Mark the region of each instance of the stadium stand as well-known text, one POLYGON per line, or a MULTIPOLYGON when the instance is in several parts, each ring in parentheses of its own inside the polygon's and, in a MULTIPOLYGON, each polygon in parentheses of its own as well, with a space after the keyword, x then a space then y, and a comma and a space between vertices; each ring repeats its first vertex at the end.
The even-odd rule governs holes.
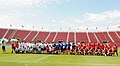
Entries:
POLYGON ((118 35, 119 37, 120 35, 120 31, 116 31, 118 35))
POLYGON ((33 37, 37 34, 37 31, 32 31, 28 37, 27 37, 25 41, 28 42, 32 41, 33 37))
POLYGON ((0 38, 3 38, 4 34, 6 33, 7 29, 0 29, 0 38))
POLYGON ((70 32, 69 35, 68 43, 69 42, 73 42, 74 40, 74 32, 70 32))
POLYGON ((63 40, 65 43, 67 39, 67 36, 68 32, 58 32, 57 37, 56 35, 55 42, 57 42, 59 40, 63 40))
POLYGON ((114 33, 116 32, 109 32, 110 36, 112 37, 115 42, 116 42, 120 41, 120 40, 116 34, 114 33))
POLYGON ((112 44, 115 43, 117 43, 120 47, 120 31, 116 31, 112 32, 114 31, 104 32, 52 32, 38 31, 22 30, 16 29, 12 29, 0 28, 0 38, 5 38, 9 39, 14 38, 21 38, 21 39, 26 41, 27 42, 33 41, 35 40, 39 40, 44 41, 49 43, 55 41, 53 42, 57 42, 59 40, 63 40, 65 42, 75 42, 75 41, 77 42, 84 41, 88 43, 88 42, 91 43, 97 43, 99 41, 100 43, 106 40, 107 41, 112 44))
POLYGON ((10 39, 11 36, 14 30, 15 29, 9 29, 9 30, 5 37, 6 38, 10 39))
POLYGON ((44 41, 48 35, 50 33, 48 32, 39 32, 39 34, 35 37, 36 38, 32 40, 39 40, 44 41))
POLYGON ((47 39, 46 42, 50 42, 48 43, 52 42, 56 34, 56 32, 51 32, 51 33, 47 39))
POLYGON ((97 41, 93 33, 94 32, 88 32, 88 36, 89 36, 91 42, 97 42, 97 41))
POLYGON ((81 40, 87 42, 88 42, 88 40, 86 32, 76 32, 76 42, 80 42, 81 40))
POLYGON ((111 39, 110 40, 109 34, 107 32, 103 32, 104 35, 109 42, 114 42, 111 37, 111 39))
POLYGON ((30 31, 22 30, 17 30, 17 31, 13 37, 11 38, 21 38, 22 40, 27 36, 30 31))
POLYGON ((107 40, 104 35, 103 32, 99 32, 95 33, 100 42, 104 42, 102 41, 107 40))

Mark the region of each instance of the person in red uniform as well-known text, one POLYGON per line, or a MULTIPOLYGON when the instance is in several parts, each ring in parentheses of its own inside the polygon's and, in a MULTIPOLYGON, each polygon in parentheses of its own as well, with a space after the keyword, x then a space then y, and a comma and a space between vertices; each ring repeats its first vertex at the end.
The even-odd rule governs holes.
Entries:
POLYGON ((91 47, 89 51, 88 50, 89 55, 94 55, 94 49, 91 47))
POLYGON ((46 49, 46 53, 49 54, 49 46, 47 44, 46 49))
POLYGON ((84 50, 84 55, 88 55, 89 48, 88 50, 87 46, 84 50))
POLYGON ((18 48, 19 47, 19 43, 17 41, 16 43, 16 47, 18 48))
POLYGON ((75 55, 76 51, 74 48, 72 48, 70 53, 73 55, 75 55))
POLYGON ((103 55, 106 56, 107 56, 108 52, 108 48, 104 48, 103 52, 104 50, 103 55))
POLYGON ((11 43, 12 47, 12 52, 11 52, 12 54, 15 49, 15 45, 16 47, 15 42, 13 42, 11 43))
POLYGON ((80 49, 80 54, 83 55, 84 55, 84 48, 82 46, 80 49))
POLYGON ((80 42, 79 47, 82 48, 83 46, 82 42, 81 44, 80 42))
POLYGON ((90 43, 89 44, 88 42, 87 47, 90 51, 90 43))
POLYGON ((92 42, 91 46, 95 51, 95 44, 93 43, 92 42))
POLYGON ((100 47, 103 51, 104 47, 104 44, 102 43, 101 42, 100 47))
POLYGON ((76 52, 76 54, 79 54, 79 44, 76 44, 75 48, 76 52))
POLYGON ((95 50, 95 55, 99 54, 98 53, 98 49, 96 45, 95 50))
POLYGON ((111 56, 113 55, 113 51, 112 48, 109 48, 108 51, 108 55, 111 56))
POLYGON ((102 51, 103 50, 99 49, 98 48, 97 55, 102 55, 102 51))
POLYGON ((114 43, 113 50, 115 56, 115 52, 118 57, 118 46, 115 44, 114 43))

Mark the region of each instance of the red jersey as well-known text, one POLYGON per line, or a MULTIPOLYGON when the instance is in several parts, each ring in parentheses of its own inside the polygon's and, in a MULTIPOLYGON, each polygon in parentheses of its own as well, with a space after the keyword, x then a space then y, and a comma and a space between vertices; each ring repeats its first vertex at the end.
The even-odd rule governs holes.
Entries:
POLYGON ((79 50, 82 52, 85 50, 82 48, 79 50))
POLYGON ((72 48, 71 52, 75 52, 75 49, 72 48))
POLYGON ((98 43, 96 43, 95 46, 95 48, 98 48, 98 43))
POLYGON ((114 51, 117 51, 118 48, 119 47, 114 45, 113 48, 114 51))
POLYGON ((104 49, 104 52, 107 53, 108 51, 108 49, 104 49))
POLYGON ((49 47, 46 47, 47 53, 49 51, 49 47))
POLYGON ((54 51, 56 51, 56 47, 53 47, 54 51))
POLYGON ((109 52, 112 52, 112 48, 111 49, 110 47, 109 52))
POLYGON ((100 48, 100 44, 98 44, 98 48, 100 48))
POLYGON ((95 44, 92 44, 92 48, 95 48, 95 44))
POLYGON ((99 50, 97 51, 102 53, 102 50, 101 49, 97 49, 99 50))
POLYGON ((104 48, 104 44, 100 44, 100 46, 103 50, 104 48))
POLYGON ((16 47, 19 47, 19 45, 20 44, 16 43, 16 47))
POLYGON ((84 48, 86 49, 83 51, 88 52, 89 51, 88 48, 84 48))
POLYGON ((87 48, 90 48, 90 44, 87 44, 87 48))
POLYGON ((15 45, 16 44, 12 43, 12 47, 15 47, 15 45))
POLYGON ((108 49, 108 46, 106 45, 104 45, 104 48, 108 49))
POLYGON ((108 47, 108 49, 111 49, 112 48, 109 44, 108 47))
POLYGON ((82 43, 80 43, 79 46, 80 48, 83 47, 82 43))
POLYGON ((79 45, 77 43, 76 45, 76 49, 78 49, 79 45))
POLYGON ((84 50, 87 46, 85 43, 83 46, 84 50))

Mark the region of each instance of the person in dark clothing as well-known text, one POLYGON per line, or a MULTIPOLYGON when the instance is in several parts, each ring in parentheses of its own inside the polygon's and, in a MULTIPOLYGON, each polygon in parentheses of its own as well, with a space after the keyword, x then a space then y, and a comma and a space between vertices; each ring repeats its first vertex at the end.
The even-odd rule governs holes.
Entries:
POLYGON ((5 49, 6 43, 3 39, 2 44, 2 48, 3 52, 6 52, 6 47, 5 49))

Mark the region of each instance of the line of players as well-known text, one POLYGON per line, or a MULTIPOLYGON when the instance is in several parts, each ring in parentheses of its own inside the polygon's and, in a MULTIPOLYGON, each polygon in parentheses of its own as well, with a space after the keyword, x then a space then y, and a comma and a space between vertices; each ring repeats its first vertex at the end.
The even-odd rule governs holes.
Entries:
POLYGON ((71 43, 67 43, 67 44, 62 42, 58 43, 50 43, 50 44, 43 42, 45 43, 39 42, 32 43, 34 42, 29 43, 25 43, 22 41, 21 43, 15 42, 12 43, 12 54, 14 50, 16 54, 17 53, 33 53, 48 54, 76 54, 80 55, 78 54, 83 55, 97 55, 110 56, 114 55, 116 52, 117 57, 118 55, 118 46, 116 44, 104 43, 105 44, 101 43, 76 43, 78 44, 71 43))

